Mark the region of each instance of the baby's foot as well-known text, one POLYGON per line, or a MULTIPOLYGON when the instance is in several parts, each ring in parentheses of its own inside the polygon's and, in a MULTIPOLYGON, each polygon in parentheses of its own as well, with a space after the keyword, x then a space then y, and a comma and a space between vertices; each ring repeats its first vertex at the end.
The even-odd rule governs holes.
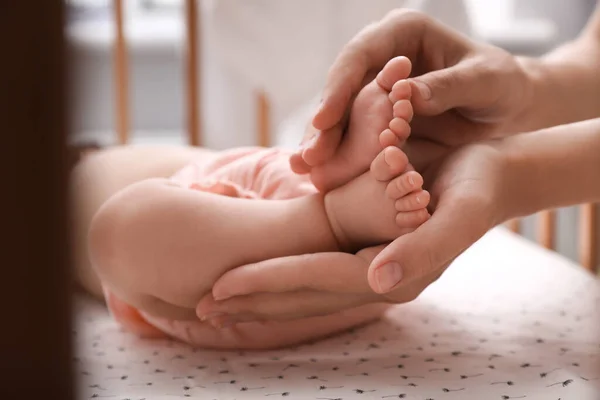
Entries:
MULTIPOLYGON (((370 164, 377 154, 386 146, 394 145, 401 146, 410 134, 410 127, 409 123, 413 115, 412 105, 409 100, 410 96, 410 86, 405 79, 409 76, 411 69, 410 61, 405 57, 397 57, 388 62, 376 78, 362 89, 354 101, 351 111, 349 125, 342 143, 331 159, 324 164, 312 167, 311 172, 311 180, 318 189, 324 192, 343 185, 368 170, 370 164), (391 102, 390 93, 394 87, 395 102, 391 102)), ((303 156, 310 156, 308 148, 303 156)))
MULTIPOLYGON (((415 177, 421 185, 419 185, 419 189, 405 196, 406 190, 401 186, 406 184, 402 179, 411 179, 406 177, 408 175, 407 168, 405 164, 406 155, 397 147, 390 146, 385 148, 372 162, 370 170, 373 178, 383 183, 388 182, 387 191, 389 196, 396 198, 395 207, 398 213, 396 216, 396 222, 399 228, 405 227, 407 222, 413 220, 412 212, 424 209, 425 213, 430 201, 430 194, 421 188, 423 180, 421 176, 415 177)), ((428 212, 427 217, 421 223, 425 222, 429 217, 428 212)), ((408 170, 412 169, 409 165, 408 170)))
POLYGON ((427 209, 430 199, 429 193, 422 189, 423 179, 421 175, 409 167, 407 158, 401 150, 396 147, 385 148, 373 163, 375 168, 343 186, 333 190, 325 195, 326 210, 335 235, 344 251, 354 251, 366 247, 391 241, 402 235, 413 231, 430 217, 427 209), (387 179, 381 179, 384 175, 387 179), (390 174, 395 171, 395 175, 390 174))

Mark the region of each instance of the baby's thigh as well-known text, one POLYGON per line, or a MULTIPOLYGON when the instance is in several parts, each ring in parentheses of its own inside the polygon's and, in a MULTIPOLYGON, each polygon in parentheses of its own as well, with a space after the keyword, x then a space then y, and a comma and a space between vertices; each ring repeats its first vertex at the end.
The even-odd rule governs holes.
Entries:
POLYGON ((95 296, 102 297, 102 290, 98 279, 90 264, 87 249, 87 235, 92 219, 102 204, 119 191, 133 184, 149 178, 167 178, 192 161, 211 162, 215 156, 213 152, 203 149, 179 146, 124 146, 110 148, 96 152, 84 158, 76 165, 71 174, 71 205, 74 221, 72 232, 73 247, 76 279, 81 286, 95 296))
POLYGON ((147 315, 143 316, 153 325, 170 336, 188 343, 195 347, 222 349, 248 349, 253 350, 278 348, 290 346, 317 339, 323 338, 359 325, 362 325, 380 318, 390 306, 385 304, 372 304, 325 316, 307 318, 283 322, 247 323, 238 324, 235 328, 217 329, 208 323, 197 321, 176 321, 156 318, 147 315))

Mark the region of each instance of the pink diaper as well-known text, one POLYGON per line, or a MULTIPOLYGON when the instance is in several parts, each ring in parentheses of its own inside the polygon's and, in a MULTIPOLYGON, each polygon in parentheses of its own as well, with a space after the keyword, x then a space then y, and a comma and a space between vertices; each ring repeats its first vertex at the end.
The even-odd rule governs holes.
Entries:
POLYGON ((309 195, 317 191, 310 181, 307 175, 298 175, 292 172, 289 166, 289 157, 291 153, 282 149, 274 148, 268 149, 256 147, 238 148, 220 152, 217 157, 208 161, 200 160, 192 163, 173 175, 171 179, 185 186, 189 187, 194 184, 210 186, 214 183, 221 182, 232 184, 244 191, 254 193, 258 198, 267 199, 287 199, 309 195))

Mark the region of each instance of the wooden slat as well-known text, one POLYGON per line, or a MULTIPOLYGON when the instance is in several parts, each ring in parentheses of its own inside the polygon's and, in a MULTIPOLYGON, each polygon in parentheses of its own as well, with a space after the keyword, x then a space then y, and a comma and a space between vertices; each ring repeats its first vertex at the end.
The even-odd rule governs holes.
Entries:
POLYGON ((521 226, 521 222, 520 219, 512 219, 514 220, 509 220, 506 224, 507 228, 511 230, 512 232, 516 233, 520 233, 521 226))
POLYGON ((598 257, 598 244, 597 231, 598 227, 597 218, 597 205, 593 204, 586 204, 581 206, 580 207, 580 218, 579 225, 580 229, 579 240, 579 250, 580 262, 587 270, 594 270, 597 266, 599 262, 598 257))
POLYGON ((114 72, 115 110, 115 127, 117 134, 119 144, 126 144, 129 140, 129 86, 127 46, 124 28, 124 0, 114 0, 113 5, 115 29, 116 29, 114 48, 114 72))
POLYGON ((185 83, 186 99, 188 141, 191 146, 201 146, 200 114, 199 81, 199 61, 198 18, 197 0, 186 0, 185 20, 186 22, 186 79, 185 83))
POLYGON ((556 214, 556 210, 546 210, 539 213, 538 228, 538 242, 544 247, 548 249, 555 250, 555 234, 556 214))
POLYGON ((271 140, 270 123, 270 104, 267 95, 264 91, 258 91, 256 95, 257 129, 256 133, 257 135, 257 146, 267 147, 271 146, 272 142, 271 140))

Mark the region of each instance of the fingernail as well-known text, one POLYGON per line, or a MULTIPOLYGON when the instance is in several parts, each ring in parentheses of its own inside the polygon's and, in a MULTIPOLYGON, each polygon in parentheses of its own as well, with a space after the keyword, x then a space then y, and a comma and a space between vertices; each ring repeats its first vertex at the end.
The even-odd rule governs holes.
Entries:
POLYGON ((426 84, 425 83, 418 80, 413 80, 413 82, 417 88, 423 100, 430 100, 432 96, 431 88, 426 84))
POLYGON ((231 298, 229 297, 233 297, 231 295, 224 292, 217 292, 213 291, 212 294, 214 300, 217 301, 221 301, 231 298))
POLYGON ((390 262, 380 267, 376 270, 376 280, 380 293, 387 293, 395 286, 399 283, 403 275, 401 266, 395 262, 390 262))
POLYGON ((225 316, 226 314, 222 312, 211 312, 213 313, 209 313, 200 317, 200 320, 203 322, 207 321, 207 320, 219 317, 225 316))

